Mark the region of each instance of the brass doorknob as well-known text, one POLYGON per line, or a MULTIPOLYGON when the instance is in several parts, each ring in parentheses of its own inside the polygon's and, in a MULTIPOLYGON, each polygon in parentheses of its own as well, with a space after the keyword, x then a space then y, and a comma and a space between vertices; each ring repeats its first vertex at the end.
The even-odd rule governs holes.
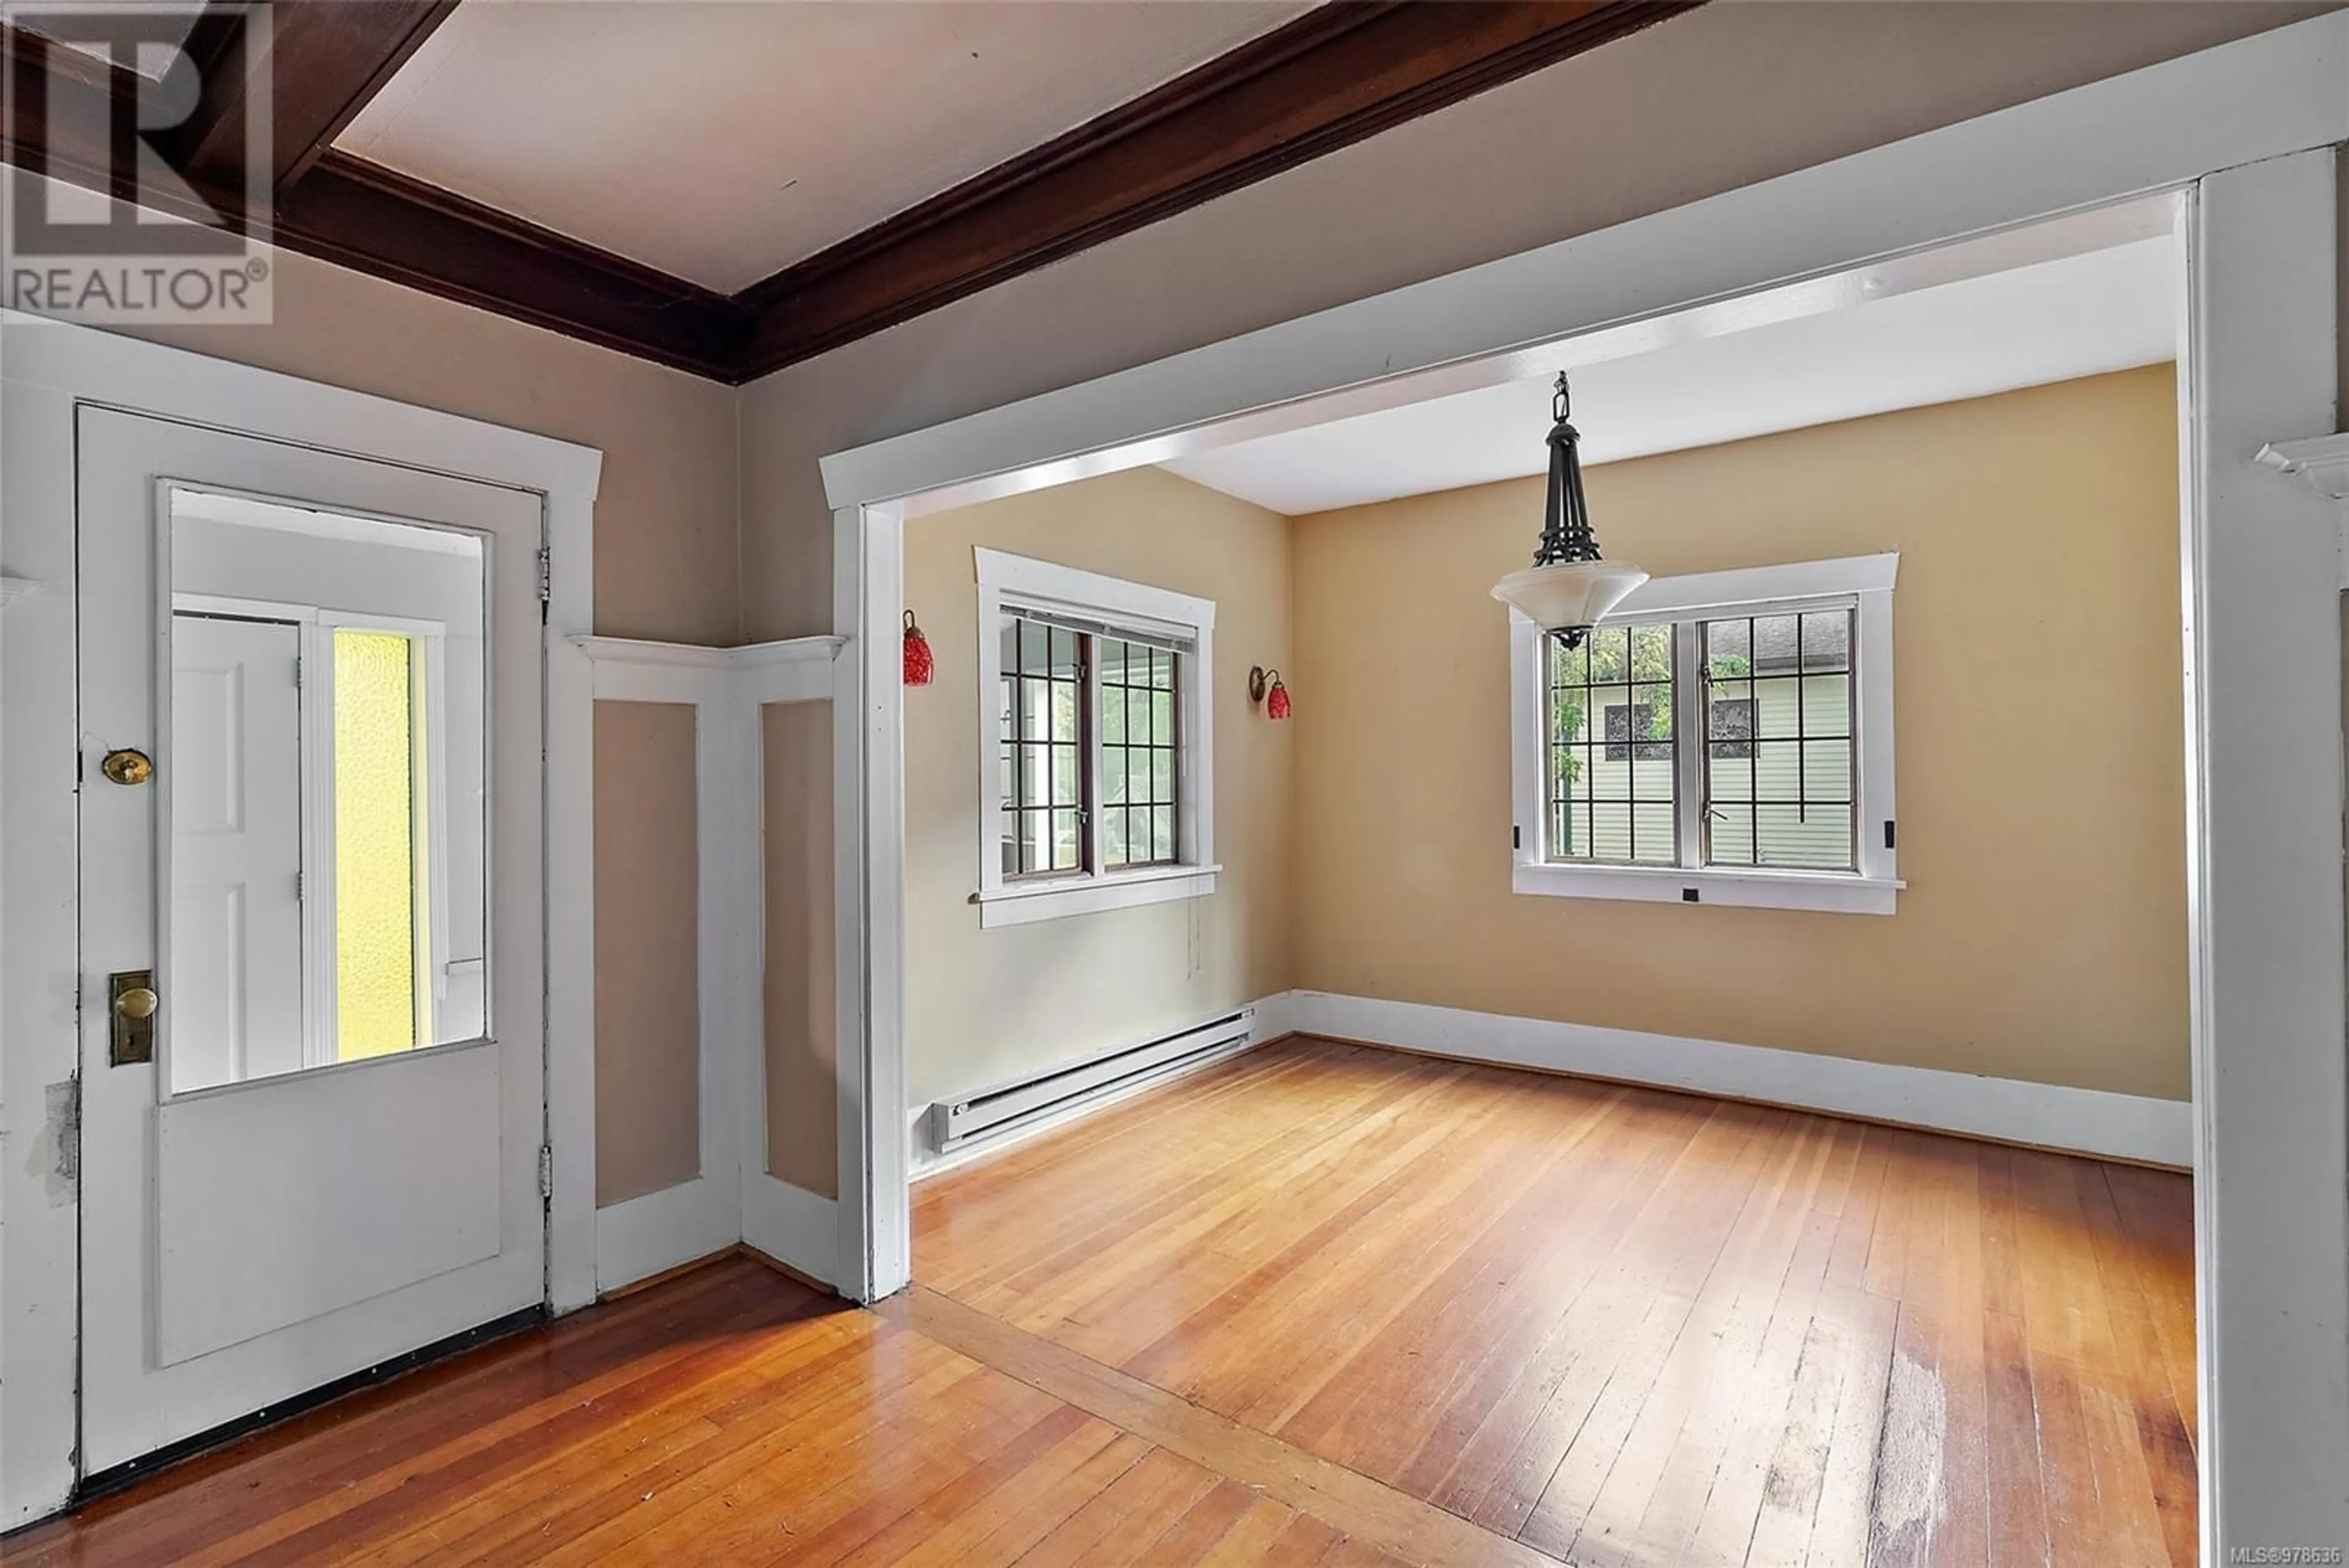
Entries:
POLYGON ((145 753, 134 749, 119 749, 107 753, 101 763, 101 772, 108 780, 120 785, 135 785, 144 784, 152 776, 153 768, 151 761, 145 753))
POLYGON ((159 1007, 159 998, 155 991, 145 987, 135 987, 123 991, 113 999, 113 1007, 117 1013, 129 1020, 142 1021, 151 1017, 159 1007))

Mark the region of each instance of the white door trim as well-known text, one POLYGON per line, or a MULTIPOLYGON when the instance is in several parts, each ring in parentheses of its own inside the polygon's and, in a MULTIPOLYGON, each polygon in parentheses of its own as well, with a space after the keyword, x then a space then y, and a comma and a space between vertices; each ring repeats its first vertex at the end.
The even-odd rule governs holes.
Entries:
POLYGON ((8 575, 38 581, 47 591, 24 597, 0 624, 0 836, 6 858, 0 893, 5 972, 0 979, 0 1139, 10 1151, 0 1184, 0 1527, 25 1521, 64 1504, 75 1482, 78 1209, 71 1116, 78 1057, 75 789, 75 407, 90 403, 504 486, 541 495, 555 564, 548 627, 549 915, 548 1123, 557 1167, 548 1239, 548 1302, 558 1312, 591 1300, 594 1293, 592 925, 583 946, 569 914, 588 909, 572 846, 592 842, 591 804, 557 786, 586 775, 592 713, 581 682, 567 691, 559 659, 567 637, 591 630, 593 510, 603 458, 587 447, 119 336, 0 312, 0 545, 8 575))
POLYGON ((2308 551, 2282 477, 2248 466, 2262 442, 2321 434, 2333 428, 2331 148, 2349 136, 2349 15, 2334 13, 1604 230, 823 459, 834 510, 835 629, 843 637, 838 755, 843 1254, 864 1264, 852 1295, 884 1296, 908 1282, 903 1044, 903 732, 896 669, 905 516, 1151 462, 1284 429, 1529 374, 1559 341, 2065 213, 2205 182, 2194 243, 2220 265, 2194 267, 2185 460, 2189 587, 2198 619, 2189 648, 2196 1084, 2220 1087, 2199 1113, 2197 1168, 2209 1174, 2198 1245, 2200 1358, 2203 1560, 2225 1562, 2230 1548, 2349 1543, 2349 1220, 2344 1219, 2338 606, 2320 628, 2289 582, 2333 584, 2333 564, 2308 551), (2286 713, 2299 729, 2290 748, 2212 742, 2286 713), (2232 672, 2291 668, 2271 705, 2232 672), (2290 1106, 2298 1140, 2281 1139, 2256 1119, 2258 1106, 2290 1106), (2220 1038, 2245 1030, 2242 1050, 2216 1079, 2220 1038), (2263 387, 2256 360, 2284 350, 2290 369, 2263 387), (2263 905, 2251 889, 2271 867, 2280 878, 2263 905), (2287 840, 2302 858, 2288 877, 2277 857, 2287 840), (2281 591, 2263 617, 2252 584, 2281 591))
POLYGON ((2187 827, 2194 1093, 2197 1121, 2197 1302, 2205 1561, 2229 1562, 2235 1548, 2349 1545, 2349 1141, 2344 989, 2342 651, 2336 521, 2321 496, 2255 460, 2268 441, 2330 431, 2336 416, 2334 158, 2329 148, 2216 173, 2201 182, 2186 212, 2189 306, 2179 371, 2186 603, 2187 827))

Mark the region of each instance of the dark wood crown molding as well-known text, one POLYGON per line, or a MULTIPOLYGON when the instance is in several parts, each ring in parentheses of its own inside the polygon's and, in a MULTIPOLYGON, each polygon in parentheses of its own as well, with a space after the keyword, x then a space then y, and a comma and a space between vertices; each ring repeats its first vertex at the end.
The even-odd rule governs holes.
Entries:
POLYGON ((328 150, 296 184, 279 192, 275 238, 288 248, 721 381, 737 382, 750 320, 740 306, 722 295, 340 151, 328 150))
MULTIPOLYGON (((247 210, 244 73, 221 67, 260 47, 246 30, 243 0, 211 0, 185 46, 202 82, 195 110, 160 148, 215 215, 291 249, 711 379, 736 384, 822 353, 1693 8, 1702 0, 1334 0, 1085 124, 728 297, 332 148, 335 138, 444 19, 458 0, 276 0, 266 53, 272 85, 274 212, 247 210)), ((150 82, 2 25, 8 62, 5 153, 9 161, 121 197, 159 204, 155 192, 133 191, 92 127, 109 123, 102 112, 58 119, 44 112, 49 93, 89 94, 122 122, 150 82)))

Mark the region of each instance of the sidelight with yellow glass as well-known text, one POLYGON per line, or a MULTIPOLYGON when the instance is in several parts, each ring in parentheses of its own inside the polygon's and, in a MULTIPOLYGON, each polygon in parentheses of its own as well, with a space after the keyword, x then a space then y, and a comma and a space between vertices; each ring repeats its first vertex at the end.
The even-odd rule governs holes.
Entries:
POLYGON ((333 763, 336 955, 336 1060, 349 1061, 409 1050, 432 1040, 431 989, 419 982, 429 965, 426 791, 424 662, 417 641, 399 633, 344 628, 333 633, 333 763))

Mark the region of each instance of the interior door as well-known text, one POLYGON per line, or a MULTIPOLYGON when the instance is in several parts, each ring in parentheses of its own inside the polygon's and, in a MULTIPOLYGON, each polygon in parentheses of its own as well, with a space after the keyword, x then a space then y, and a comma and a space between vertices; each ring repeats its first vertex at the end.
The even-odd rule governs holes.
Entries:
POLYGON ((86 406, 78 415, 83 1073, 82 1470, 104 1472, 352 1373, 540 1304, 544 1298, 542 621, 536 566, 543 512, 538 495, 233 433, 86 406))
POLYGON ((175 614, 169 752, 173 758, 173 867, 169 927, 173 975, 173 1046, 192 1082, 227 1082, 266 1076, 302 1066, 303 1003, 300 627, 293 621, 175 614))

